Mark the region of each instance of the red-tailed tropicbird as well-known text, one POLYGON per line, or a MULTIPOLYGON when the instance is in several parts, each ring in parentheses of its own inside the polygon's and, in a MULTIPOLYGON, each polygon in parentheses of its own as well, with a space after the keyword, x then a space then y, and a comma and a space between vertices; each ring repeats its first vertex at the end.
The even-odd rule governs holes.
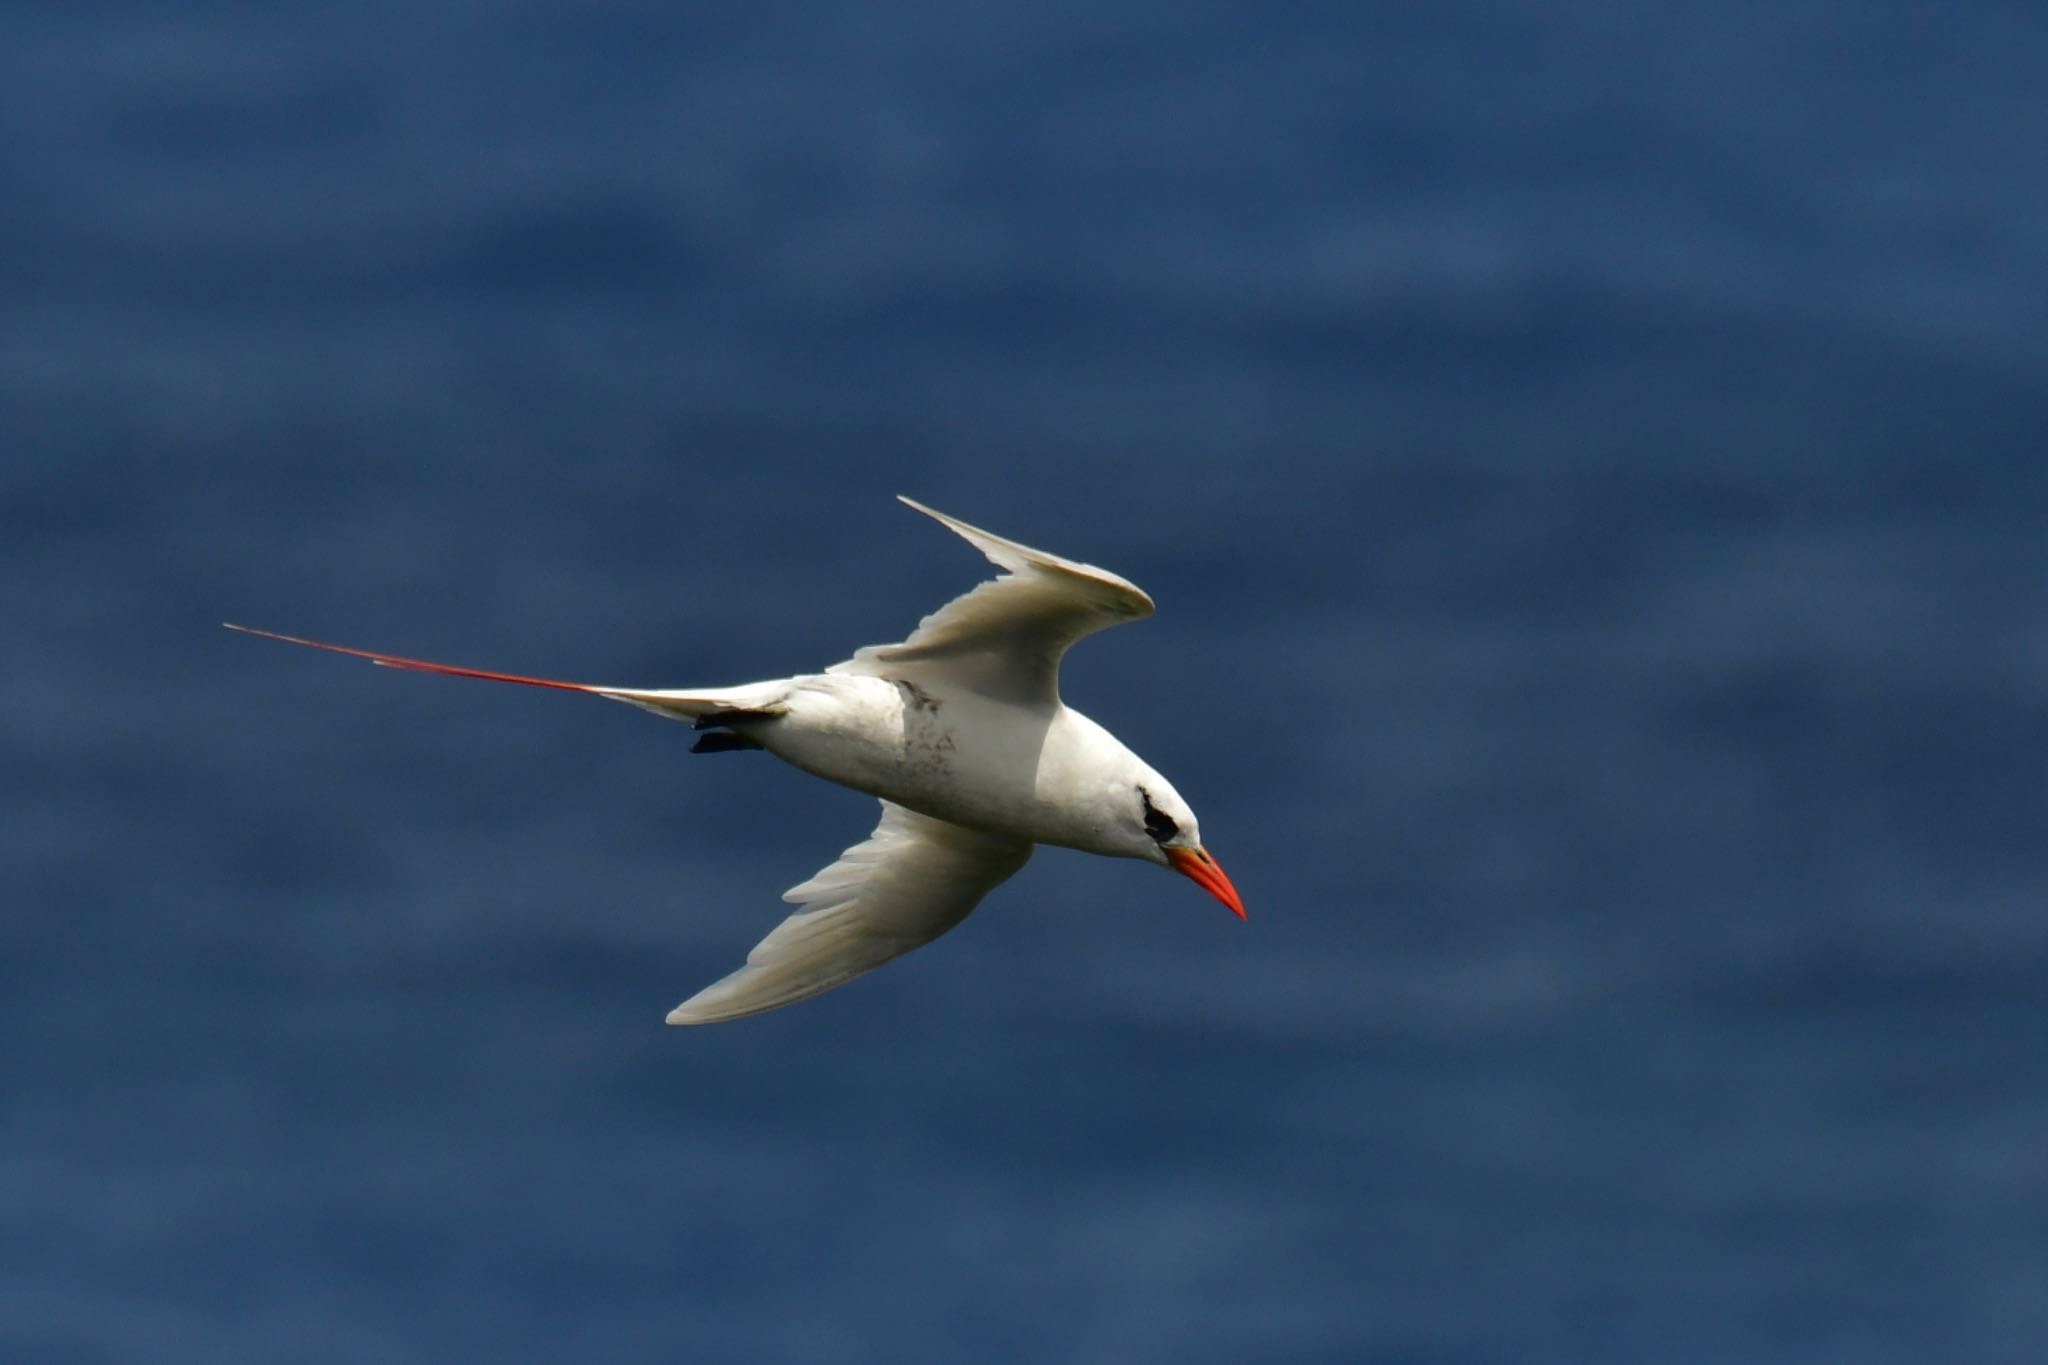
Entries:
POLYGON ((879 797, 883 813, 872 835, 783 897, 798 908, 751 951, 745 965, 671 1010, 669 1024, 717 1023, 794 1003, 849 981, 951 929, 1043 843, 1152 862, 1185 874, 1243 918, 1239 893, 1200 841, 1196 816, 1169 782, 1102 727, 1060 701, 1059 662, 1070 645, 1095 631, 1152 614, 1151 597, 1116 573, 1020 545, 903 498, 965 538, 1004 572, 934 611, 902 643, 865 647, 822 672, 716 689, 634 689, 533 678, 411 659, 232 625, 230 629, 364 658, 396 668, 585 692, 693 723, 703 733, 694 750, 763 749, 807 772, 879 797))

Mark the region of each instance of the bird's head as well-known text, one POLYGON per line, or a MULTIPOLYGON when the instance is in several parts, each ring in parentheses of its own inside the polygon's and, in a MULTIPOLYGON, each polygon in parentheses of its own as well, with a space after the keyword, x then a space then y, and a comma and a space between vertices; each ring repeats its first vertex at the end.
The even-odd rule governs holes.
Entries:
POLYGON ((1118 803, 1122 811, 1117 834, 1127 853, 1168 867, 1194 880, 1241 919, 1247 917, 1239 894, 1219 864, 1202 846, 1195 814, 1172 786, 1156 774, 1147 770, 1132 783, 1118 803))

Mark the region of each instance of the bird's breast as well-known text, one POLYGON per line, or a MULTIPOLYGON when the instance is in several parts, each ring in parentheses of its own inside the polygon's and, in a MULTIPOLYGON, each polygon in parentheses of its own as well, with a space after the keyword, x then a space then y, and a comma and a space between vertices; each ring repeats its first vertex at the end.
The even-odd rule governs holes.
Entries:
POLYGON ((971 693, 940 694, 916 683, 859 675, 832 674, 798 679, 790 691, 785 715, 752 731, 765 748, 802 770, 934 817, 977 828, 1041 841, 1062 842, 1058 819, 1040 793, 1038 780, 1056 715, 1051 711, 997 703, 971 693))

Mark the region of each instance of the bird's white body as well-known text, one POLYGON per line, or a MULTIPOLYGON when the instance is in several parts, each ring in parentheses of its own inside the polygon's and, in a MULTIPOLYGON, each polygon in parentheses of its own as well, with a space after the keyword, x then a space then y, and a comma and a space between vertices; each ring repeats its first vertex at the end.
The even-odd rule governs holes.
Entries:
POLYGON ((1059 701, 1059 660, 1072 642, 1098 629, 1151 613, 1151 598, 1113 573, 1016 544, 910 502, 965 537, 1006 572, 930 614, 901 644, 867 647, 828 671, 717 689, 637 689, 562 682, 464 668, 279 636, 396 667, 585 692, 625 702, 710 730, 698 749, 761 748, 809 773, 880 798, 884 814, 872 836, 784 897, 801 907, 757 945, 743 968, 695 995, 668 1015, 671 1023, 711 1022, 761 1012, 827 990, 939 935, 965 917, 988 891, 1019 869, 1040 842, 1159 863, 1189 875, 1242 917, 1238 894, 1201 844, 1193 813, 1166 780, 1096 723, 1059 701))
POLYGON ((1127 853, 1113 822, 1126 773, 1141 772, 1167 785, 1104 728, 1072 708, 994 701, 970 690, 936 689, 872 676, 825 674, 785 679, 781 715, 746 730, 764 749, 806 772, 942 820, 986 832, 1115 856, 1127 853))

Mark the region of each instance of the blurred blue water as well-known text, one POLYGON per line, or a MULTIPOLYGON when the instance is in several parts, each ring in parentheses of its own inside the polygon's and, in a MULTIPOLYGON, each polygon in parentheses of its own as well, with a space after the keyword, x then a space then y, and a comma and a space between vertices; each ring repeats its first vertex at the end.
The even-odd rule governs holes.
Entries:
POLYGON ((2039 1361, 2048 1351, 2048 856, 2048 552, 2045 15, 2024 4, 1528 5, 800 5, 691 13, 651 3, 0 6, 0 601, 13 645, 1 680, 0 1357, 10 1361, 2039 1361), (689 759, 686 732, 619 708, 378 672, 220 633, 223 618, 498 667, 649 684, 715 683, 805 669, 902 630, 982 566, 888 497, 897 491, 1134 577, 1162 610, 1075 653, 1067 693, 1175 778, 1253 909, 1249 927, 1152 869, 1047 851, 956 935, 838 994, 729 1029, 665 1030, 664 1010, 741 959, 794 883, 869 828, 872 804, 749 756, 689 759))

